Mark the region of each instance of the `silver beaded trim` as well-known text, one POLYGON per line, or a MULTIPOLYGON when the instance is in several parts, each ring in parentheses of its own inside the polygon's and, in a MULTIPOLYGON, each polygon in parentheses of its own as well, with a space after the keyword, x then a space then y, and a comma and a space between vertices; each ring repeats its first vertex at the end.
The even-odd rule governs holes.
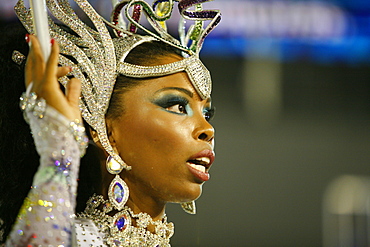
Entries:
POLYGON ((25 92, 24 92, 20 98, 20 107, 21 109, 24 113, 24 118, 27 123, 29 123, 29 120, 25 113, 26 111, 30 111, 34 114, 33 115, 41 119, 42 117, 43 119, 46 108, 46 104, 45 99, 41 98, 38 97, 36 93, 32 92, 31 93, 25 92))
POLYGON ((152 246, 171 247, 169 242, 174 233, 174 226, 172 222, 168 223, 165 215, 163 219, 155 221, 146 213, 141 212, 136 214, 128 207, 126 206, 120 211, 111 216, 109 215, 113 210, 113 208, 109 201, 103 199, 103 196, 99 195, 94 195, 89 199, 84 213, 78 214, 76 218, 91 219, 99 229, 99 231, 106 235, 105 242, 110 246, 135 246, 139 247, 144 246, 152 246), (154 226, 155 230, 154 232, 147 230, 148 226, 154 226), (118 224, 118 220, 124 216, 124 220, 120 226, 118 224), (133 226, 135 222, 137 226, 133 226))
POLYGON ((129 77, 143 78, 150 77, 162 76, 177 73, 182 71, 186 71, 194 87, 202 99, 206 99, 210 97, 212 86, 211 77, 209 72, 202 62, 199 59, 199 58, 194 55, 179 61, 163 65, 153 66, 143 66, 135 65, 124 62, 120 62, 117 67, 117 71, 122 74, 129 77))
POLYGON ((184 211, 189 214, 196 214, 196 206, 195 201, 191 201, 189 202, 181 203, 181 206, 184 211))
POLYGON ((21 64, 25 61, 26 57, 26 56, 19 52, 20 51, 14 50, 12 54, 12 59, 16 64, 21 65, 23 65, 21 64))

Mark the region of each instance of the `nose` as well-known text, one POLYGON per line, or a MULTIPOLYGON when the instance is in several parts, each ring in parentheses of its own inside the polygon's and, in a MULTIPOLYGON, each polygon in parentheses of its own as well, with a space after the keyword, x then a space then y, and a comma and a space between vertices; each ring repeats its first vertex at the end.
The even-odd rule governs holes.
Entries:
POLYGON ((203 118, 202 124, 197 127, 194 131, 194 133, 193 137, 197 140, 208 142, 212 142, 214 138, 215 131, 212 125, 207 121, 203 118))

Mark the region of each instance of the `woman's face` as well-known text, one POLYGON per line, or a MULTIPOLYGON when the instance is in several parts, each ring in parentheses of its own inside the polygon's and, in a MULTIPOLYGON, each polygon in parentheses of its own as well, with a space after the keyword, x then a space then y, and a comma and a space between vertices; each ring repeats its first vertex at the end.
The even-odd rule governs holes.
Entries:
MULTIPOLYGON (((119 154, 128 165, 132 166, 132 170, 124 172, 120 175, 129 186, 131 199, 138 198, 142 202, 149 200, 160 202, 185 202, 193 200, 200 196, 203 183, 209 179, 208 170, 214 158, 214 129, 207 120, 213 115, 210 99, 202 100, 196 92, 185 72, 181 72, 172 75, 151 79, 121 95, 124 112, 120 118, 108 122, 111 140, 119 154)), ((161 59, 161 64, 171 63, 180 60, 175 56, 161 59)))

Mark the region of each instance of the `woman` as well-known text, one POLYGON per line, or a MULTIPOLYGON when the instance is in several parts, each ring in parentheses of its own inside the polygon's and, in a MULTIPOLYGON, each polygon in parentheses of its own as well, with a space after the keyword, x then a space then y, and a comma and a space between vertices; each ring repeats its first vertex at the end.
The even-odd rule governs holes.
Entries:
MULTIPOLYGON (((27 92, 21 96, 21 106, 31 127, 37 150, 40 155, 40 166, 35 176, 30 190, 7 242, 8 246, 45 245, 59 245, 69 246, 77 243, 82 245, 135 246, 168 246, 173 232, 173 224, 166 221, 165 206, 167 202, 182 203, 186 210, 194 212, 194 200, 200 196, 203 183, 209 179, 208 171, 214 159, 213 147, 214 131, 209 121, 213 114, 210 97, 210 80, 208 72, 194 53, 190 52, 184 58, 182 46, 165 44, 158 37, 130 34, 113 40, 107 37, 108 31, 102 28, 102 22, 95 19, 93 24, 97 27, 99 37, 90 37, 97 32, 81 30, 79 24, 71 28, 83 39, 72 39, 78 45, 73 46, 67 34, 58 29, 60 36, 54 37, 62 43, 63 57, 59 56, 58 41, 52 40, 52 51, 48 61, 44 62, 38 39, 32 35, 27 35, 26 39, 30 46, 25 73, 27 92), (97 148, 96 156, 101 168, 100 181, 93 191, 101 195, 91 197, 84 212, 73 218, 76 199, 76 191, 79 166, 79 156, 84 154, 87 143, 80 110, 84 119, 89 125, 87 131, 97 148), (66 85, 65 95, 59 88, 58 80, 66 85), (58 63, 70 66, 58 67, 58 63), (69 80, 66 75, 76 77, 69 80), (117 60, 108 55, 114 54, 117 60), (80 98, 82 82, 82 98, 80 98)), ((90 7, 85 7, 84 11, 92 16, 90 7)), ((87 6, 85 2, 79 6, 87 6)))

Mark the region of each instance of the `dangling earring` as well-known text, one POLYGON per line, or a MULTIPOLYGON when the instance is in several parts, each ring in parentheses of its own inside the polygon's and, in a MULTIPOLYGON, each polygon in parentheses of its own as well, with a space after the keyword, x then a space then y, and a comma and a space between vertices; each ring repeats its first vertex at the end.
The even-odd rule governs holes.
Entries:
POLYGON ((122 210, 128 199, 129 195, 129 189, 126 183, 120 178, 119 174, 123 169, 123 168, 112 156, 108 156, 107 160, 106 161, 106 167, 109 173, 116 175, 114 179, 112 181, 109 186, 108 192, 108 196, 109 200, 112 204, 118 211, 122 210))
POLYGON ((189 201, 191 202, 181 203, 181 205, 182 209, 187 213, 192 214, 196 214, 196 206, 195 201, 189 201))

